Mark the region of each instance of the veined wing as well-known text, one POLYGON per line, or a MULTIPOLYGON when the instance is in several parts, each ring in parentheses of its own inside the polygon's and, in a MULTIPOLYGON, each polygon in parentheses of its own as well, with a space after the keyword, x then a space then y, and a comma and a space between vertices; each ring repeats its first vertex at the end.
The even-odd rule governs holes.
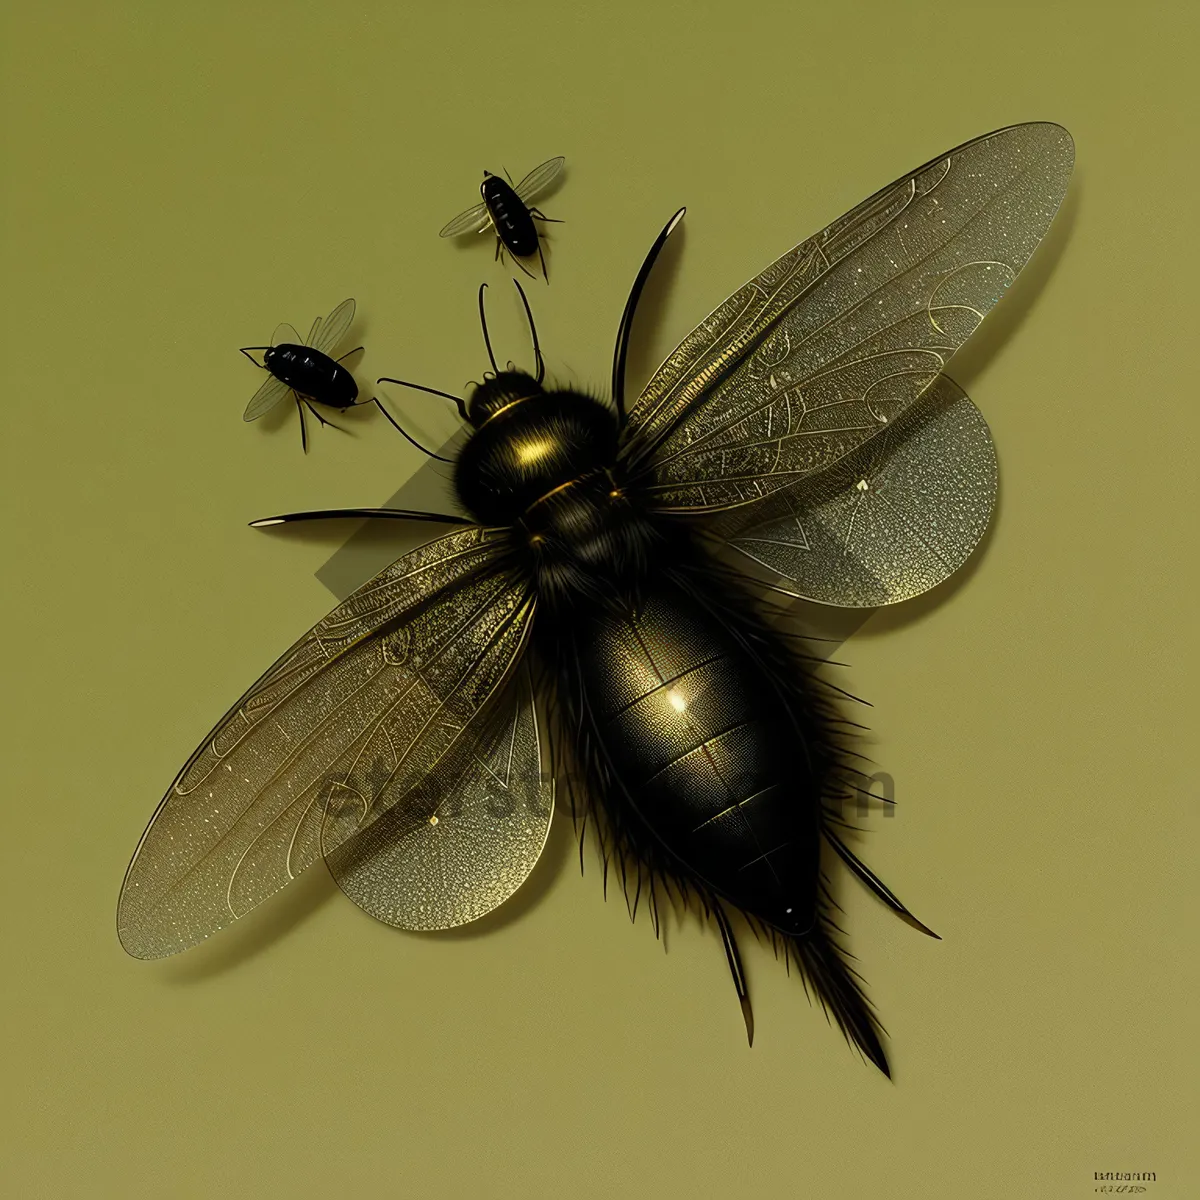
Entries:
POLYGON ((413 792, 441 762, 505 680, 523 649, 533 606, 525 588, 498 569, 498 543, 489 532, 474 526, 438 539, 406 555, 355 592, 286 653, 242 698, 197 749, 158 808, 129 866, 118 909, 118 932, 127 951, 140 958, 162 957, 192 946, 245 913, 413 792))
POLYGON ((518 196, 527 206, 555 182, 561 174, 565 164, 565 157, 559 156, 546 161, 533 169, 518 183, 515 189, 518 196))
POLYGON ((356 305, 354 299, 347 299, 338 305, 311 333, 307 345, 318 351, 331 356, 333 351, 342 340, 354 319, 356 305))
POLYGON ((968 142, 884 189, 810 240, 794 248, 717 308, 665 361, 631 411, 623 452, 629 470, 661 510, 714 511, 752 502, 826 468, 881 431, 921 395, 1008 287, 1040 241, 1064 196, 1074 160, 1070 135, 1056 124, 1017 125, 968 142))
POLYGON ((526 880, 544 849, 553 809, 553 778, 545 766, 544 742, 528 672, 522 668, 483 716, 461 735, 434 773, 359 835, 346 841, 326 859, 333 875, 345 894, 375 918, 400 928, 426 930, 450 928, 479 918, 506 900, 526 880))
POLYGON ((481 202, 462 212, 445 226, 440 232, 439 236, 445 238, 453 237, 468 233, 475 233, 483 231, 490 224, 491 218, 486 204, 481 202))
POLYGON ((278 324, 272 336, 271 345, 276 346, 285 344, 296 345, 302 345, 303 343, 297 330, 289 323, 278 324))
POLYGON ((244 421, 250 422, 264 415, 287 397, 291 390, 290 386, 272 375, 258 389, 249 402, 243 416, 244 421))
POLYGON ((729 545, 780 580, 780 589, 798 597, 840 607, 872 607, 908 600, 943 582, 967 560, 987 529, 997 492, 997 464, 990 434, 982 414, 950 378, 942 375, 893 425, 822 473, 803 480, 751 506, 734 509, 717 518, 712 532, 728 539, 729 545))

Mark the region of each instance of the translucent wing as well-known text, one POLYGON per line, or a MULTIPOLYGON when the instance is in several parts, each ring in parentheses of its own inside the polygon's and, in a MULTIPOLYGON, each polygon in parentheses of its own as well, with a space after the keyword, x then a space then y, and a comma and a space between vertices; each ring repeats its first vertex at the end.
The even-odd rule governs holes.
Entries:
POLYGON ((244 421, 250 422, 264 415, 289 395, 291 387, 274 376, 269 376, 252 397, 248 404, 243 416, 244 421))
POLYGON ((293 345, 304 345, 298 332, 290 323, 281 323, 274 331, 271 341, 272 346, 288 344, 293 345))
POLYGON ((306 345, 330 356, 342 340, 353 321, 356 307, 354 299, 347 299, 337 306, 322 323, 315 326, 306 345))
POLYGON ((756 501, 828 467, 883 430, 922 394, 1007 288, 1042 238, 1066 191, 1073 163, 1073 146, 1068 132, 1054 124, 1027 124, 1002 130, 961 146, 884 189, 813 238, 791 250, 717 309, 667 358, 631 411, 624 452, 629 471, 663 510, 712 511, 756 501))
POLYGON ((486 914, 507 899, 526 880, 544 849, 553 809, 553 785, 543 760, 543 741, 528 674, 522 670, 487 716, 462 735, 435 772, 358 836, 349 840, 327 858, 339 886, 355 903, 382 922, 408 929, 428 930, 455 927, 486 914))
POLYGON ((524 645, 533 605, 524 587, 497 569, 498 543, 485 530, 470 526, 411 552, 359 589, 287 652, 241 699, 197 749, 160 805, 130 864, 118 908, 118 932, 127 951, 139 958, 158 958, 186 949, 243 915, 316 860, 405 800, 445 758, 508 676, 524 645))
POLYGON ((479 203, 461 213, 440 230, 439 236, 445 238, 453 237, 468 233, 477 233, 487 228, 492 219, 485 203, 479 203))
POLYGON ((947 377, 942 375, 896 423, 822 474, 781 491, 748 509, 739 508, 718 520, 717 531, 727 533, 728 543, 783 582, 784 590, 809 600, 844 607, 872 607, 907 600, 943 582, 965 562, 984 534, 994 507, 997 487, 996 456, 985 420, 966 395, 947 377), (735 520, 744 527, 730 536, 727 529, 735 520))
POLYGON ((558 179, 565 165, 565 157, 560 156, 546 161, 527 174, 514 189, 524 203, 528 205, 539 195, 558 179))

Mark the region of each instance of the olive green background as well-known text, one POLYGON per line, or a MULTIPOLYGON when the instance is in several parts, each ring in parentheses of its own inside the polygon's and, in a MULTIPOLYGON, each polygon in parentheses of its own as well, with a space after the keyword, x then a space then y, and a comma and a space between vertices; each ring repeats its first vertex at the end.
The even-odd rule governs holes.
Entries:
MULTIPOLYGON (((4 705, 3 1195, 16 1197, 581 1196, 1064 1198, 1093 1194, 1095 1171, 1155 1170, 1154 1197, 1200 1196, 1195 1117, 1196 576, 1197 20, 1193 4, 684 3, 49 3, 3 6, 4 705), (424 461, 374 413, 352 414, 346 433, 315 429, 304 458, 293 412, 246 427, 239 414, 261 378, 235 351, 357 297, 361 384, 388 373, 456 391, 484 368, 473 290, 489 280, 499 356, 529 361, 523 318, 488 238, 441 242, 438 228, 474 198, 483 167, 521 174, 550 155, 568 156, 567 178, 543 208, 555 218, 550 284, 529 287, 553 375, 603 388, 618 316, 643 251, 676 205, 690 206, 681 240, 652 287, 630 369, 634 384, 715 304, 778 254, 904 171, 973 135, 1030 118, 1062 121, 1077 138, 1078 166, 1068 201, 1040 254, 952 371, 993 425, 1003 490, 994 530, 961 579, 904 609, 877 614, 842 648, 846 684, 872 701, 873 755, 896 778, 897 816, 869 818, 868 860, 944 941, 920 938, 856 887, 839 886, 855 951, 892 1039, 893 1084, 859 1062, 765 947, 744 946, 759 1023, 749 1051, 717 935, 690 919, 669 922, 669 953, 602 888, 593 858, 581 880, 568 823, 560 822, 533 881, 480 927, 445 936, 409 936, 371 922, 315 870, 238 927, 177 960, 145 965, 125 957, 114 936, 115 899, 130 852, 176 769, 233 698, 332 602, 315 575, 354 527, 259 533, 245 522, 277 511, 385 501, 424 461)), ((439 444, 456 429, 450 405, 390 391, 414 431, 439 444)), ((434 500, 441 467, 421 477, 434 500)))

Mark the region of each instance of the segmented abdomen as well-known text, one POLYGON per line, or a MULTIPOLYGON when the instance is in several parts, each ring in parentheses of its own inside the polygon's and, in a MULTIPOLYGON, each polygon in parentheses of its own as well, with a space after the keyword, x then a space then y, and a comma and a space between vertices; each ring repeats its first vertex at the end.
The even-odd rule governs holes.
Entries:
POLYGON ((797 696, 783 692, 733 632, 678 586, 658 587, 637 616, 594 615, 578 645, 592 732, 624 795, 599 799, 627 803, 670 856, 720 896, 788 933, 804 933, 813 923, 817 894, 820 798, 803 737, 793 712, 797 696))

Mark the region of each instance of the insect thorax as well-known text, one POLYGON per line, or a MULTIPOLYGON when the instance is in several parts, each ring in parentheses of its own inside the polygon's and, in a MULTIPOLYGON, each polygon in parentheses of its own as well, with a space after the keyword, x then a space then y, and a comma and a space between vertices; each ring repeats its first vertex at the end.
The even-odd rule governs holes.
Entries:
POLYGON ((456 464, 455 485, 462 504, 483 525, 513 527, 514 547, 538 578, 554 577, 557 591, 588 585, 588 581, 625 572, 627 562, 643 560, 647 532, 616 475, 617 425, 612 410, 593 397, 569 390, 544 390, 529 376, 520 372, 503 372, 478 387, 468 402, 468 414, 476 430, 464 446, 456 464))
POLYGON ((551 493, 612 467, 616 459, 617 429, 614 413, 595 398, 569 390, 544 390, 532 377, 522 372, 512 371, 497 374, 474 389, 466 409, 475 431, 463 448, 456 465, 455 486, 462 503, 483 525, 512 525, 551 493))

